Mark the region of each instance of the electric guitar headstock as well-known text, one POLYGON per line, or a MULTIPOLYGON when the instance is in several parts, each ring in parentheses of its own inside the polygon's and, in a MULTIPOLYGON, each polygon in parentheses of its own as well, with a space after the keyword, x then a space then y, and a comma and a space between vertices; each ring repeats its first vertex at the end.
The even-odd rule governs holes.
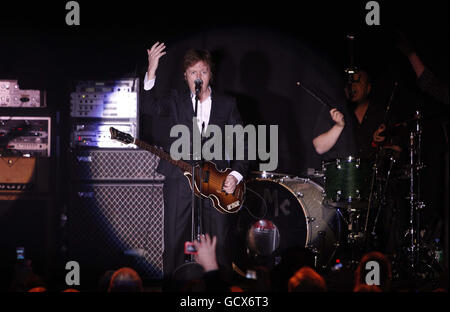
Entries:
POLYGON ((111 139, 119 141, 125 144, 129 144, 134 143, 135 139, 130 134, 122 132, 118 130, 113 127, 110 127, 111 139))

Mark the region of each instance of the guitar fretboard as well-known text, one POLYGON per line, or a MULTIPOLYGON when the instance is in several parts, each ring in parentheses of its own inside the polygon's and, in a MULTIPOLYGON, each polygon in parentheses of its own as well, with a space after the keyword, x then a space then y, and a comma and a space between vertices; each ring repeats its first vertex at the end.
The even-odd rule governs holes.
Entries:
POLYGON ((163 159, 180 168, 185 172, 188 172, 192 174, 192 166, 186 162, 182 160, 174 160, 169 154, 158 148, 140 140, 136 138, 135 137, 134 144, 139 147, 148 151, 163 159))

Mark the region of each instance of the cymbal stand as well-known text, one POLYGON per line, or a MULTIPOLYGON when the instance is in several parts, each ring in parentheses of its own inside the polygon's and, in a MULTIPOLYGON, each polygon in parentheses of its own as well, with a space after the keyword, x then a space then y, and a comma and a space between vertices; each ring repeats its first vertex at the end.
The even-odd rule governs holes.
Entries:
POLYGON ((424 167, 421 161, 421 138, 422 130, 420 120, 421 118, 420 113, 417 109, 416 114, 416 125, 415 130, 410 132, 410 145, 409 149, 410 163, 409 173, 410 177, 410 185, 409 196, 410 214, 408 234, 409 236, 409 246, 408 251, 409 267, 412 272, 416 272, 419 261, 421 236, 420 221, 420 212, 425 206, 420 197, 421 190, 420 187, 420 171, 424 167))

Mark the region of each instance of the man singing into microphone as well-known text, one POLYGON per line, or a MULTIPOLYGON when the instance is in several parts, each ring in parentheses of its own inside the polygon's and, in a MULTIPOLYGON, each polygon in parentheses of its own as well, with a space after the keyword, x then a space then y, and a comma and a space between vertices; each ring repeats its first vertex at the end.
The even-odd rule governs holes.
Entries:
MULTIPOLYGON (((197 126, 201 134, 210 125, 215 125, 221 128, 223 134, 226 125, 235 125, 242 124, 241 118, 234 99, 230 97, 214 92, 210 84, 212 77, 212 62, 210 53, 205 50, 189 50, 184 54, 183 65, 184 78, 187 87, 183 90, 172 90, 168 96, 161 98, 157 98, 154 91, 158 84, 156 73, 160 58, 166 54, 164 43, 157 42, 148 51, 148 68, 144 80, 144 94, 141 103, 141 113, 168 118, 170 126, 183 125, 190 129, 190 143, 192 152, 193 127, 197 126), (192 122, 195 116, 196 124, 192 122)), ((187 259, 184 253, 184 243, 191 240, 191 229, 192 193, 188 180, 180 169, 174 166, 165 160, 161 160, 157 170, 166 177, 163 189, 164 195, 164 245, 163 262, 165 278, 169 278, 187 259)), ((217 237, 217 259, 220 267, 231 270, 232 254, 233 249, 230 243, 230 239, 233 231, 234 214, 224 214, 216 210, 208 198, 200 201, 196 199, 195 204, 198 208, 201 203, 203 216, 202 220, 203 232, 217 237)), ((227 177, 223 186, 223 191, 233 193, 237 184, 241 182, 246 174, 248 167, 248 161, 242 160, 229 161, 224 157, 220 159, 212 159, 218 169, 232 168, 232 172, 227 177)), ((156 135, 164 138, 164 150, 169 152, 171 144, 179 138, 170 137, 169 133, 157 133, 156 135)), ((230 154, 228 159, 234 159, 230 154)), ((192 159, 188 163, 193 164, 192 159)))

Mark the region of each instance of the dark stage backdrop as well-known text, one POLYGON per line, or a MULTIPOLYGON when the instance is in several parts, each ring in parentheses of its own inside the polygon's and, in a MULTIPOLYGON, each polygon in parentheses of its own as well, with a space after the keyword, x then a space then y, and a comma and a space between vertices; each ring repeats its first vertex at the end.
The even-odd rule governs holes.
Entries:
MULTIPOLYGON (((288 5, 282 2, 270 7, 259 3, 235 4, 231 2, 221 10, 210 10, 206 6, 198 10, 198 17, 189 17, 190 3, 180 4, 176 10, 164 5, 153 5, 134 2, 118 7, 101 1, 96 4, 80 1, 81 23, 80 27, 70 27, 64 24, 65 11, 63 5, 41 4, 11 5, 10 14, 1 23, 9 28, 2 38, 0 76, 20 79, 23 88, 43 88, 48 90, 48 103, 50 108, 61 110, 63 118, 68 116, 68 96, 76 79, 104 79, 129 75, 143 76, 147 62, 146 51, 155 41, 166 41, 168 54, 162 59, 158 75, 158 82, 165 90, 183 83, 180 60, 185 50, 191 47, 211 49, 217 62, 215 86, 218 90, 236 96, 245 123, 280 125, 279 167, 277 171, 298 174, 308 167, 318 167, 321 161, 313 151, 311 141, 312 129, 321 105, 297 86, 296 81, 304 83, 325 100, 336 99, 343 100, 344 68, 349 65, 349 50, 345 35, 351 32, 355 34, 355 65, 367 67, 373 75, 379 103, 386 104, 394 81, 400 81, 400 91, 393 109, 401 111, 401 116, 407 119, 416 106, 430 101, 416 89, 413 72, 406 59, 395 47, 395 29, 402 29, 427 64, 444 80, 448 79, 448 3, 432 2, 413 4, 400 2, 396 4, 381 1, 381 26, 366 26, 365 21, 365 1, 350 1, 345 4, 322 1, 315 4, 288 5)), ((162 126, 154 122, 150 131, 154 137, 162 126)), ((436 117, 442 114, 434 109, 435 105, 426 105, 436 117)))
MULTIPOLYGON (((317 101, 297 86, 297 82, 303 83, 327 101, 327 97, 338 98, 341 106, 344 98, 342 75, 326 59, 319 51, 315 51, 290 36, 266 29, 236 28, 225 28, 205 31, 179 40, 168 41, 168 55, 161 61, 157 76, 157 83, 163 93, 173 87, 181 88, 185 84, 182 78, 181 63, 184 52, 191 47, 198 47, 212 51, 216 66, 213 84, 216 90, 235 97, 245 125, 266 125, 269 132, 269 125, 278 125, 278 168, 274 171, 292 174, 301 174, 306 168, 320 166, 320 157, 313 152, 312 139, 312 131, 322 104, 317 101)), ((164 120, 154 120, 152 129, 143 129, 142 133, 145 137, 149 133, 158 141, 158 133, 168 133, 164 126, 164 120)), ((258 170, 256 161, 253 169, 258 170)))

